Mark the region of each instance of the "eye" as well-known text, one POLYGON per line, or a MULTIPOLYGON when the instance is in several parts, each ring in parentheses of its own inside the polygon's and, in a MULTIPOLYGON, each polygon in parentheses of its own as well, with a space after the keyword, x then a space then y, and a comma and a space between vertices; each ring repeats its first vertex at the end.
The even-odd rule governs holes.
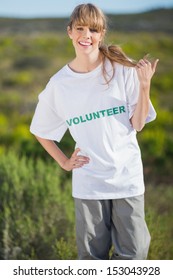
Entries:
POLYGON ((90 28, 90 32, 93 33, 98 33, 98 30, 93 28, 90 28))
POLYGON ((79 31, 83 31, 83 27, 77 27, 76 29, 79 31))

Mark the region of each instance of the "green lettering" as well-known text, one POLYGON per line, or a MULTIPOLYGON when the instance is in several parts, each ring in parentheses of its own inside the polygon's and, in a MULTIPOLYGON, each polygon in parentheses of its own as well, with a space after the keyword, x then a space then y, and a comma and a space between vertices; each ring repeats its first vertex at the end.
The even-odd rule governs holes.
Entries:
POLYGON ((119 109, 120 113, 124 112, 125 114, 125 107, 124 106, 120 106, 119 109))
POLYGON ((100 116, 99 112, 94 112, 93 115, 94 119, 99 118, 100 118, 100 116))
POLYGON ((91 112, 88 116, 88 114, 85 115, 87 120, 89 121, 92 120, 92 116, 91 112))
POLYGON ((81 117, 83 116, 80 116, 80 120, 82 123, 87 121, 81 117))
POLYGON ((127 112, 126 111, 125 106, 121 106, 117 107, 111 108, 104 110, 102 110, 95 112, 87 114, 84 116, 75 117, 72 119, 66 120, 67 124, 70 126, 72 126, 72 124, 78 125, 80 123, 85 123, 85 122, 93 120, 93 119, 97 119, 101 117, 111 116, 115 114, 119 114, 127 112))
POLYGON ((119 113, 118 108, 119 107, 114 107, 113 109, 113 113, 116 114, 118 114, 119 113))
POLYGON ((73 125, 72 124, 72 119, 68 120, 70 121, 66 120, 66 121, 69 126, 73 125))
POLYGON ((113 115, 113 109, 111 108, 109 109, 107 109, 107 115, 109 116, 113 115))
POLYGON ((78 117, 74 117, 76 118, 73 118, 73 123, 75 124, 79 124, 80 120, 78 117))
POLYGON ((101 110, 100 113, 102 113, 103 118, 105 115, 106 110, 101 110))

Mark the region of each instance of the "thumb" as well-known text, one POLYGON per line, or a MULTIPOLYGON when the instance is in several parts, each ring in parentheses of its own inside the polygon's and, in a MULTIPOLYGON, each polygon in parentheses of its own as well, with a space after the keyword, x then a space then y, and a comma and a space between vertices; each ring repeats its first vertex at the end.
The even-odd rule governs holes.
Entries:
POLYGON ((159 59, 157 59, 153 62, 152 67, 153 72, 155 72, 157 65, 159 61, 159 59))
POLYGON ((80 150, 80 148, 79 148, 75 149, 75 150, 72 155, 72 156, 76 156, 77 154, 80 150))

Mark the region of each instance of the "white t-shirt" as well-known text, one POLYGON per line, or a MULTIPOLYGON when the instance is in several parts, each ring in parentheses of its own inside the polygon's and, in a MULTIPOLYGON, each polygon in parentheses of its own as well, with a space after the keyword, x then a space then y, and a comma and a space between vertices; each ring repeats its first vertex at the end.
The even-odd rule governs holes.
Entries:
MULTIPOLYGON (((72 190, 73 197, 84 199, 115 199, 136 196, 144 193, 143 169, 140 150, 136 138, 136 132, 133 128, 129 120, 132 116, 138 99, 139 91, 139 83, 135 68, 127 67, 115 63, 115 74, 108 86, 102 74, 102 64, 89 73, 77 73, 73 71, 66 65, 51 78, 45 89, 39 96, 39 101, 31 124, 30 131, 39 137, 56 141, 60 141, 68 128, 76 144, 81 150, 81 154, 90 157, 90 162, 82 167, 74 170, 72 179, 73 191, 72 190)), ((150 101, 150 108, 146 123, 155 119, 156 113, 150 101)), ((109 61, 106 61, 106 68, 108 73, 112 74, 112 67, 109 61)))

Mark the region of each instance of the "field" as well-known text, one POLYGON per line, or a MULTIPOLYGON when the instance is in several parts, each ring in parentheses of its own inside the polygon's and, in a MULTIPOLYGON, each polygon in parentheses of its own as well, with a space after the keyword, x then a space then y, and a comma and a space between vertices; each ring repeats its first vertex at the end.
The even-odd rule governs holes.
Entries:
MULTIPOLYGON (((10 20, 1 19, 4 24, 0 31, 0 148, 0 259, 75 259, 76 255, 74 215, 74 207, 71 195, 71 173, 63 172, 43 150, 29 131, 30 122, 37 102, 38 95, 44 88, 50 77, 64 65, 73 58, 74 54, 71 42, 60 29, 56 31, 47 24, 45 30, 34 28, 34 24, 25 32, 24 26, 22 30, 14 24, 10 29, 10 20)), ((157 112, 157 120, 146 126, 138 135, 138 138, 142 153, 146 186, 146 218, 152 238, 148 259, 173 259, 173 206, 172 202, 173 198, 173 117, 173 62, 172 58, 173 42, 173 35, 165 20, 165 30, 155 30, 139 29, 132 32, 125 32, 126 30, 113 31, 114 25, 106 39, 108 43, 120 45, 127 54, 137 60, 149 52, 151 59, 159 58, 159 63, 157 71, 152 81, 151 98, 157 112)), ((66 133, 60 146, 69 156, 73 150, 74 143, 70 135, 66 133)))

